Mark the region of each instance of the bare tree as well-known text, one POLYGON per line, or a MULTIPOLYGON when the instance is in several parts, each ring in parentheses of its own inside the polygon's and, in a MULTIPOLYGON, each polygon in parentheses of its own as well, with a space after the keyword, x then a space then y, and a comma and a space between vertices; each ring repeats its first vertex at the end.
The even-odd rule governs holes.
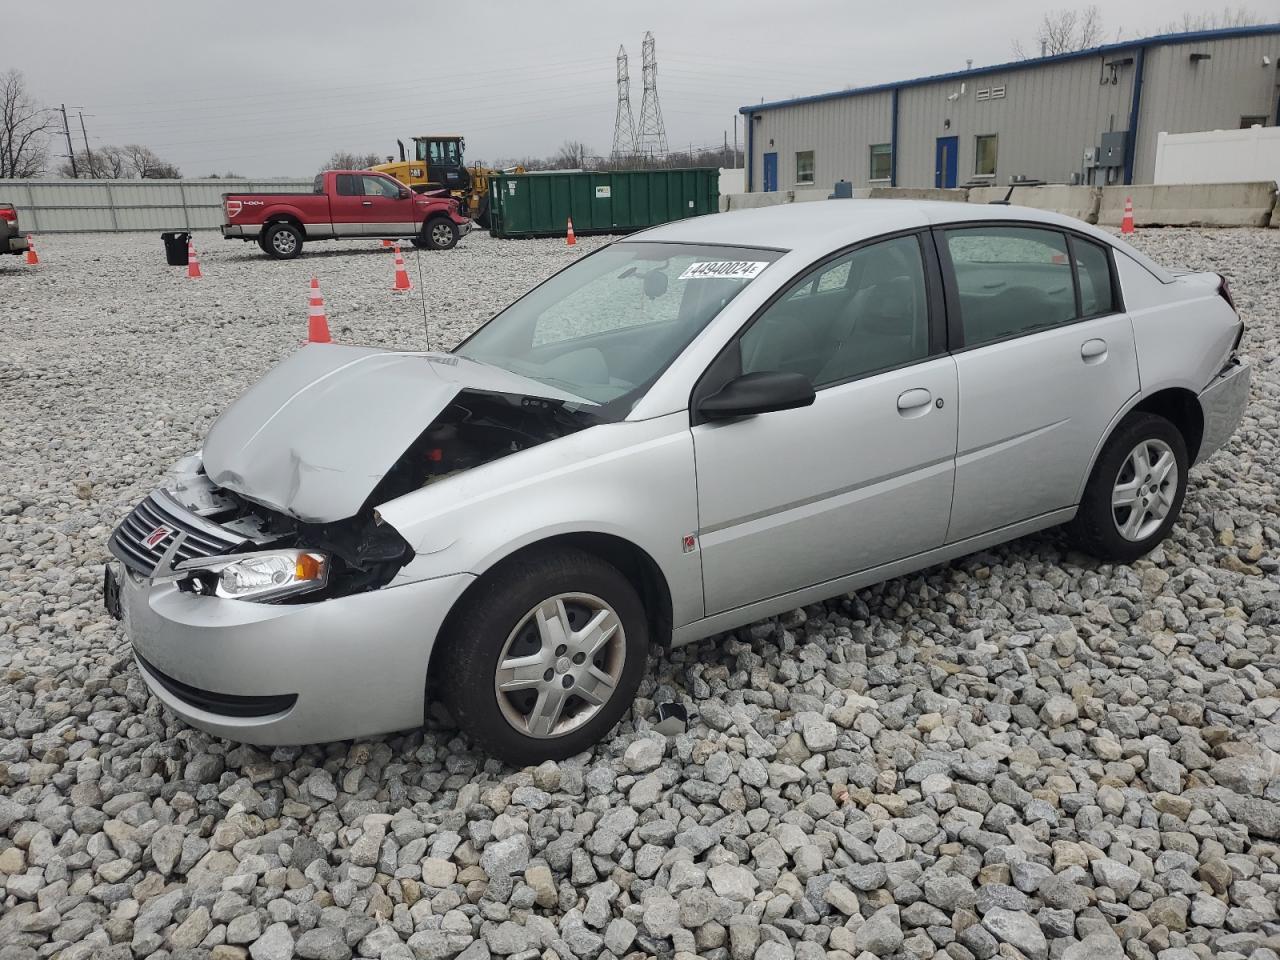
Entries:
POLYGON ((368 168, 383 162, 383 157, 376 153, 357 153, 346 151, 337 151, 321 166, 321 172, 328 170, 355 170, 368 168))
POLYGON ((552 160, 553 168, 564 169, 576 169, 585 168, 587 155, 593 152, 581 141, 565 140, 552 160))
POLYGON ((63 177, 72 177, 78 172, 80 176, 92 179, 176 179, 181 177, 179 169, 174 165, 162 159, 151 149, 142 145, 132 144, 124 146, 107 145, 87 153, 76 152, 75 167, 68 161, 61 164, 57 172, 63 177))
POLYGON ((1062 9, 1045 13, 1037 32, 1035 41, 1039 51, 1027 54, 1020 40, 1015 40, 1012 45, 1014 54, 1018 59, 1027 59, 1033 55, 1050 56, 1091 48, 1100 44, 1103 37, 1102 16, 1097 4, 1078 9, 1062 9))
POLYGON ((47 133, 54 125, 52 115, 32 98, 26 90, 24 76, 20 71, 12 69, 0 75, 0 178, 29 178, 41 175, 45 170, 47 163, 47 133))
POLYGON ((1234 7, 1227 5, 1221 11, 1196 14, 1184 13, 1180 19, 1167 22, 1160 32, 1171 33, 1181 33, 1253 25, 1263 22, 1260 16, 1245 6, 1234 7))

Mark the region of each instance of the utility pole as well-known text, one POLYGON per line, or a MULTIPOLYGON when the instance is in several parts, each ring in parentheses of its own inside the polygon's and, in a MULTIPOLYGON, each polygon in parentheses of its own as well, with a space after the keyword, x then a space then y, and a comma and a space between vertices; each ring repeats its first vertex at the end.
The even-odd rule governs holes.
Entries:
POLYGON ((93 168, 94 166, 86 130, 82 110, 78 115, 81 127, 86 153, 86 161, 88 165, 88 172, 92 178, 94 172, 93 168))
POLYGON ((78 179, 78 172, 70 133, 65 104, 61 104, 60 107, 64 125, 64 133, 66 138, 68 150, 68 155, 73 171, 73 177, 78 179))

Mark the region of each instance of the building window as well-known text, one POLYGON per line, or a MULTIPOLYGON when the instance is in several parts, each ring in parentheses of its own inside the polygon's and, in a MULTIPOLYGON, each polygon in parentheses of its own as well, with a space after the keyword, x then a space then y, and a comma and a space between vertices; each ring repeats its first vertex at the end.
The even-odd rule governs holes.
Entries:
POLYGON ((815 180, 815 170, 814 151, 801 151, 796 153, 796 184, 813 184, 815 180))
POLYGON ((891 144, 875 144, 870 147, 870 180, 888 180, 891 176, 891 144))
POLYGON ((994 176, 996 172, 997 158, 997 135, 980 135, 975 138, 975 176, 994 176))
POLYGON ((1268 122, 1268 117, 1264 115, 1258 115, 1256 116, 1245 116, 1241 117, 1240 124, 1240 129, 1248 129, 1254 126, 1267 126, 1268 122))

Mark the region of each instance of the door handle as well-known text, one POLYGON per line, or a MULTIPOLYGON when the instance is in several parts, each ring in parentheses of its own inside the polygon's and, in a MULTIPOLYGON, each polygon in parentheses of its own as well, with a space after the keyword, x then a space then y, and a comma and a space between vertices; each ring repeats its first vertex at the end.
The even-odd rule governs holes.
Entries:
POLYGON ((362 201, 362 205, 365 206, 369 206, 373 205, 373 201, 371 200, 364 200, 366 201, 362 201))
POLYGON ((1094 338, 1086 341, 1081 345, 1081 356, 1084 362, 1091 364, 1102 362, 1107 358, 1108 348, 1106 341, 1100 338, 1094 338))
POLYGON ((914 388, 901 393, 897 400, 897 409, 900 415, 909 418, 921 416, 928 412, 931 407, 933 399, 929 390, 922 388, 914 388))

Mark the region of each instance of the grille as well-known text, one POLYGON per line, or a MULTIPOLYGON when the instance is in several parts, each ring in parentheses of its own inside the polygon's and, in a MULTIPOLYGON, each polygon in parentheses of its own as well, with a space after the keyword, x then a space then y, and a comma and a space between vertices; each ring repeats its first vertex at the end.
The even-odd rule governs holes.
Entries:
POLYGON ((171 561, 174 565, 186 560, 223 554, 246 543, 246 539, 190 512, 165 491, 159 490, 152 493, 129 514, 114 531, 108 542, 109 551, 132 570, 147 577, 154 576, 157 567, 176 539, 180 541, 171 561))

